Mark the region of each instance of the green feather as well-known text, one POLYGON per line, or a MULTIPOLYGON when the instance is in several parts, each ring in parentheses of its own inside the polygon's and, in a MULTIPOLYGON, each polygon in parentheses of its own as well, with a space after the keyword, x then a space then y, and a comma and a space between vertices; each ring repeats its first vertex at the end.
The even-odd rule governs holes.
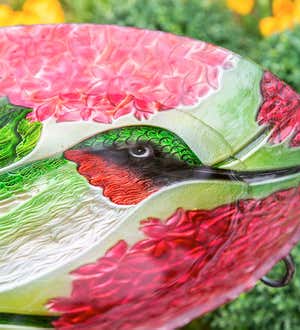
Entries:
POLYGON ((10 104, 7 99, 2 99, 0 102, 0 168, 11 164, 18 161, 30 153, 35 147, 40 137, 42 126, 40 122, 32 122, 26 118, 31 111, 31 109, 10 104))
POLYGON ((107 147, 112 146, 119 146, 128 145, 136 143, 152 143, 164 153, 169 155, 179 160, 183 161, 192 166, 200 165, 201 163, 195 154, 181 138, 171 132, 159 127, 149 126, 129 126, 115 129, 102 133, 96 135, 88 139, 73 147, 73 149, 90 148, 95 148, 103 146, 107 147))
POLYGON ((45 175, 67 163, 66 159, 60 158, 51 158, 46 160, 38 161, 29 165, 26 165, 20 168, 12 170, 4 174, 0 175, 0 201, 10 197, 18 193, 24 192, 31 188, 34 182, 45 175))

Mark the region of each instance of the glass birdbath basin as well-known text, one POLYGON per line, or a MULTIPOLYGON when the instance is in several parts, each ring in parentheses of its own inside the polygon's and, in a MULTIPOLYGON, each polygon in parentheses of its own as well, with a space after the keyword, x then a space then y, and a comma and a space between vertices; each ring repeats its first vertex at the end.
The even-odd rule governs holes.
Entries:
POLYGON ((286 256, 300 238, 300 172, 300 96, 271 73, 227 50, 199 41, 160 32, 112 26, 85 25, 35 26, 4 28, 0 30, 0 278, 0 329, 8 329, 80 329, 90 330, 113 329, 175 329, 235 298, 241 293, 250 289, 261 279, 274 286, 287 283, 293 272, 291 259, 284 259, 289 269, 282 283, 264 277, 277 262, 286 256))

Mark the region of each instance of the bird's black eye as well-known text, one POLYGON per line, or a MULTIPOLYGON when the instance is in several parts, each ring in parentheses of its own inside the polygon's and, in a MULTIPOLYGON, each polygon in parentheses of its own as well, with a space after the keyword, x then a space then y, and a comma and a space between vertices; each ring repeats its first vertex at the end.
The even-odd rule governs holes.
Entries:
POLYGON ((151 146, 147 145, 136 145, 134 146, 129 148, 128 151, 130 155, 131 156, 135 158, 141 158, 139 159, 148 158, 152 156, 153 156, 153 150, 151 146))
POLYGON ((71 148, 74 150, 84 150, 88 152, 121 164, 125 166, 126 161, 130 163, 128 166, 134 166, 140 168, 143 162, 143 170, 146 164, 149 170, 150 164, 159 168, 165 167, 169 168, 172 163, 174 168, 181 165, 192 166, 198 166, 202 164, 200 160, 183 140, 173 133, 162 128, 153 126, 126 126, 119 128, 113 129, 96 135, 85 140, 71 148))

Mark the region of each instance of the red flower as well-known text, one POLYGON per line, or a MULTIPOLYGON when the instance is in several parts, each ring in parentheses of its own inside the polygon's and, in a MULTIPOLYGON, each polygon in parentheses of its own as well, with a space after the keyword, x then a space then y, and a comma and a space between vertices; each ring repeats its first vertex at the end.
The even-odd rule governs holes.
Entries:
POLYGON ((221 206, 213 210, 199 210, 187 211, 179 209, 165 221, 154 218, 149 218, 141 223, 146 238, 129 247, 125 241, 120 241, 101 258, 95 262, 81 267, 73 272, 74 279, 70 297, 52 299, 48 305, 51 310, 63 314, 53 325, 59 330, 144 329, 155 329, 160 328, 179 318, 195 317, 214 308, 253 286, 258 278, 272 266, 276 258, 282 257, 299 236, 300 196, 300 187, 275 193, 261 200, 252 199, 221 206))
POLYGON ((300 96, 293 89, 269 72, 265 72, 261 85, 263 98, 263 103, 258 114, 258 123, 262 125, 263 124, 270 126, 273 130, 271 138, 271 141, 276 144, 288 139, 290 146, 295 147, 300 146, 300 96))

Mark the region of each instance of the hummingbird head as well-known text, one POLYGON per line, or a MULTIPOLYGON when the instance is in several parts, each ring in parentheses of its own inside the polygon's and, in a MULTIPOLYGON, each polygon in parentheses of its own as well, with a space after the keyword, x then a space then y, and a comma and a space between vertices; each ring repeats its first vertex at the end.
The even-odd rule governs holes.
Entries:
POLYGON ((159 32, 107 26, 72 25, 19 27, 0 30, 0 40, 5 46, 1 58, 5 68, 0 77, 0 260, 0 317, 15 319, 23 326, 34 323, 58 329, 124 329, 175 328, 250 289, 299 240, 299 174, 300 98, 298 94, 272 74, 226 50, 206 43, 159 32))
POLYGON ((76 163, 78 172, 85 177, 92 186, 102 188, 104 196, 108 198, 114 203, 122 205, 134 205, 139 203, 152 194, 178 181, 172 174, 176 171, 190 168, 201 164, 194 152, 187 146, 185 142, 173 133, 165 129, 153 126, 130 126, 112 130, 102 133, 84 141, 64 153, 65 158, 76 163))

